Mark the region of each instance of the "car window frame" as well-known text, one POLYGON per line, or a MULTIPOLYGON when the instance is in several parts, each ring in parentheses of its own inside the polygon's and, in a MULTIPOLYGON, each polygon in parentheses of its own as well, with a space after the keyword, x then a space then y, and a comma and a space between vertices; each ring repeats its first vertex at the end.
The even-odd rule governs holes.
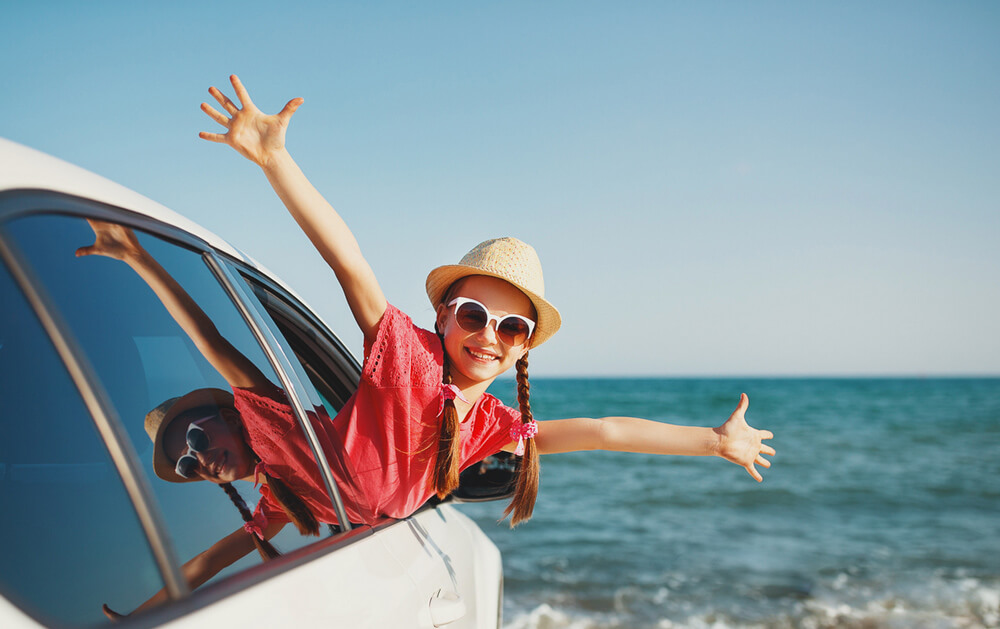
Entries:
POLYGON ((191 591, 181 572, 179 559, 154 494, 126 430, 100 379, 43 283, 36 276, 6 226, 10 221, 35 215, 51 215, 118 220, 117 211, 130 212, 121 209, 113 210, 87 199, 48 191, 15 191, 0 193, 0 260, 4 263, 38 320, 67 371, 94 423, 101 443, 106 448, 136 514, 170 599, 177 600, 188 597, 191 591))
MULTIPOLYGON (((329 372, 316 374, 325 382, 332 379, 353 391, 358 387, 362 373, 362 365, 345 344, 319 316, 287 289, 253 268, 238 264, 238 269, 254 296, 279 329, 289 328, 294 335, 296 343, 300 343, 322 363, 322 369, 329 372)), ((302 364, 305 370, 318 370, 312 363, 302 364)), ((286 338, 294 353, 296 348, 292 341, 286 338)), ((337 396, 345 398, 342 391, 338 391, 337 396)))
POLYGON ((223 262, 222 258, 214 250, 202 256, 231 297, 254 334, 279 378, 281 386, 285 391, 300 427, 305 435, 340 523, 341 530, 348 532, 352 527, 330 466, 325 456, 314 428, 307 415, 299 394, 307 384, 300 381, 288 360, 295 360, 294 356, 288 357, 262 317, 246 287, 235 276, 231 267, 223 262))
MULTIPOLYGON (((340 500, 335 481, 324 458, 315 456, 321 449, 305 413, 299 392, 312 383, 300 383, 280 345, 260 318, 259 300, 242 280, 250 275, 295 305, 298 312, 317 327, 349 370, 361 371, 355 358, 327 327, 283 287, 244 260, 237 259, 181 227, 129 209, 78 196, 50 190, 27 188, 0 191, 0 261, 7 267, 71 377, 97 429, 99 439, 107 450, 136 514, 168 594, 168 602, 136 618, 125 619, 130 626, 149 626, 182 616, 260 582, 318 558, 374 533, 372 526, 351 529, 346 517, 343 532, 318 540, 271 561, 248 568, 221 581, 191 591, 181 573, 182 562, 174 547, 166 523, 129 436, 98 376, 42 282, 37 278, 6 227, 10 221, 35 215, 56 216, 110 221, 133 228, 198 254, 243 317, 282 382, 299 424, 306 434, 332 499, 340 500)), ((32 609, 18 606, 22 613, 32 616, 32 609)))

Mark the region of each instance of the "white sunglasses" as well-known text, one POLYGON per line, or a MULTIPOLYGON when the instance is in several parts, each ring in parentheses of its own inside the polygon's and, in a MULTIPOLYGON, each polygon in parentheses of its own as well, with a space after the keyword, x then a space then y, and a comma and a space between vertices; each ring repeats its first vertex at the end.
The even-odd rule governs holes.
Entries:
POLYGON ((534 321, 519 315, 511 314, 500 317, 492 314, 482 303, 469 298, 459 297, 448 303, 448 307, 455 307, 454 312, 457 324, 466 332, 477 332, 488 326, 490 322, 495 321, 497 335, 501 341, 508 345, 513 346, 524 344, 531 336, 536 325, 534 321))

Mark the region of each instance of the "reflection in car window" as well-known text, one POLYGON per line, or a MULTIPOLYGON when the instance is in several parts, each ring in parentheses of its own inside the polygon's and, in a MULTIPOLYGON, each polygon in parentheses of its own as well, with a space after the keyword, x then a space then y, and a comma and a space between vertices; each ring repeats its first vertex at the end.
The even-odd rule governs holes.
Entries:
MULTIPOLYGON (((117 225, 55 215, 34 215, 12 221, 6 226, 87 355, 127 431, 147 473, 181 561, 187 561, 210 548, 217 553, 223 543, 227 566, 238 556, 247 556, 221 574, 261 562, 243 528, 243 517, 215 482, 185 482, 200 479, 228 480, 227 475, 253 479, 255 470, 281 476, 284 462, 264 456, 267 466, 255 466, 258 439, 281 443, 286 431, 300 431, 291 413, 269 413, 273 406, 287 408, 278 380, 253 334, 199 253, 117 225), (188 427, 196 424, 208 442, 194 450, 188 427), (176 476, 182 453, 190 456, 189 480, 176 476), (163 447, 154 449, 152 438, 163 447)), ((258 543, 275 529, 283 531, 270 542, 285 552, 316 539, 297 535, 295 527, 279 525, 288 518, 274 500, 267 501, 270 519, 256 517, 247 530, 256 530, 258 543)), ((117 612, 130 612, 136 607, 135 595, 109 588, 100 599, 117 612)), ((253 513, 259 495, 250 481, 232 482, 253 513)), ((319 474, 311 455, 297 458, 293 469, 302 476, 319 474)), ((118 566, 95 559, 94 571, 116 571, 118 566)), ((318 503, 331 503, 325 490, 309 496, 318 503)), ((264 495, 274 495, 274 483, 261 486, 264 495)), ((144 596, 152 596, 157 588, 150 585, 144 596)), ((117 529, 117 520, 107 525, 117 529)))
POLYGON ((133 607, 164 586, 135 512, 89 414, 49 340, 4 267, 0 267, 0 400, 4 400, 0 412, 0 539, 4 540, 0 560, 0 589, 44 622, 88 626, 104 620, 101 604, 112 599, 133 607))
POLYGON ((352 461, 343 455, 346 450, 336 430, 325 429, 349 399, 357 387, 360 376, 359 367, 343 346, 331 340, 327 333, 305 316, 292 300, 252 278, 244 276, 263 311, 263 319, 289 359, 296 376, 306 389, 302 397, 309 402, 307 411, 327 447, 326 458, 337 481, 339 492, 349 512, 354 514, 353 523, 373 523, 375 519, 371 508, 354 482, 356 475, 352 461))

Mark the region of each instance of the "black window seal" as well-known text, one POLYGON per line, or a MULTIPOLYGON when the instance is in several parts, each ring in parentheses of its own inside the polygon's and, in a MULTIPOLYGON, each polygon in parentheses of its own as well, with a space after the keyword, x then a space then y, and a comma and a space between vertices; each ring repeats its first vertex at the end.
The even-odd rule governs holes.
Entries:
POLYGON ((203 257, 225 288, 247 322, 276 372, 283 388, 309 444, 338 518, 340 527, 344 531, 350 531, 352 527, 328 461, 324 456, 321 444, 297 394, 304 386, 286 361, 295 360, 295 357, 284 356, 284 352, 257 310, 250 305, 250 298, 235 277, 234 270, 223 262, 214 252, 206 252, 203 257))
MULTIPOLYGON (((331 388, 343 404, 355 392, 360 382, 362 368, 356 358, 332 331, 296 298, 264 278, 243 271, 243 276, 264 309, 273 320, 296 355, 301 351, 321 363, 315 366, 311 360, 302 364, 307 373, 313 372, 331 388)), ((332 412, 340 409, 327 409, 332 412)))
POLYGON ((333 330, 294 294, 257 270, 240 262, 234 265, 249 283, 259 285, 266 291, 277 297, 277 301, 261 301, 266 309, 272 306, 283 316, 290 319, 294 316, 305 321, 319 336, 315 337, 306 330, 309 340, 326 353, 342 356, 346 359, 340 367, 351 380, 354 387, 359 383, 362 371, 361 363, 333 330))

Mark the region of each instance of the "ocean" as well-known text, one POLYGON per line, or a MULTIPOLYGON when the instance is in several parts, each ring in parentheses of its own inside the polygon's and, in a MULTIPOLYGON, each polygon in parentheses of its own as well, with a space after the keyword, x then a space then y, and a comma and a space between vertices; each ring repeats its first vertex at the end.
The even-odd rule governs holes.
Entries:
MULTIPOLYGON (((741 468, 720 459, 589 452, 542 456, 540 492, 533 519, 513 530, 498 522, 504 502, 461 505, 503 552, 505 584, 504 626, 513 629, 670 628, 999 627, 1000 619, 1000 379, 560 379, 532 378, 532 407, 537 419, 585 416, 630 415, 679 424, 718 425, 730 415, 743 391, 750 395, 749 424, 775 432, 773 465, 759 485, 741 468)), ((513 403, 513 383, 496 382, 492 392, 513 403)))

